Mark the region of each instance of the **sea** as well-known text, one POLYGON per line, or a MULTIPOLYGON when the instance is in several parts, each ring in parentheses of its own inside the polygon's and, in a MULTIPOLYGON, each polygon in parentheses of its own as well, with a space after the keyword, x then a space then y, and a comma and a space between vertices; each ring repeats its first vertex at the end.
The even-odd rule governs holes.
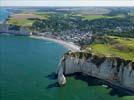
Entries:
POLYGON ((6 17, 7 19, 8 17, 10 14, 11 13, 7 11, 6 8, 0 7, 0 22, 1 24, 4 20, 5 22, 6 17))
POLYGON ((57 43, 50 41, 31 38, 27 36, 23 36, 3 35, 1 33, 0 38, 0 100, 134 100, 134 95, 123 89, 117 88, 119 87, 114 87, 102 81, 95 78, 80 74, 70 75, 72 76, 67 76, 67 82, 65 86, 61 87, 60 88, 57 82, 57 77, 55 76, 55 72, 58 66, 60 60, 64 53, 68 51, 68 49, 61 45, 57 43))

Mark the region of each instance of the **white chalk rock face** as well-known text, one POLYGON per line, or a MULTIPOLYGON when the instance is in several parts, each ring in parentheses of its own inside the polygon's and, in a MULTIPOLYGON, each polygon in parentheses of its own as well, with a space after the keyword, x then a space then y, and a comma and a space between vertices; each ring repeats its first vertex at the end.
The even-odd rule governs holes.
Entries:
POLYGON ((60 86, 62 86, 66 83, 66 79, 64 75, 62 74, 64 73, 58 73, 58 82, 60 86))
POLYGON ((60 86, 62 86, 66 83, 66 79, 64 75, 63 74, 63 67, 60 67, 58 70, 58 82, 60 86))
POLYGON ((66 83, 66 79, 64 75, 72 74, 76 72, 80 72, 88 75, 102 79, 115 83, 124 87, 130 88, 134 90, 134 63, 133 61, 125 60, 120 58, 114 57, 102 57, 92 54, 81 52, 68 52, 70 53, 66 53, 61 60, 57 71, 58 77, 58 81, 60 85, 64 85, 66 83))

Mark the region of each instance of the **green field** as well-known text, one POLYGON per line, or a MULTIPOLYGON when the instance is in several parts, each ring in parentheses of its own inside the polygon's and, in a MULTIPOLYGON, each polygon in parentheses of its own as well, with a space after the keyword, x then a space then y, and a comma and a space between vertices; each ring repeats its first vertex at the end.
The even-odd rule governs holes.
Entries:
POLYGON ((114 18, 124 18, 126 16, 122 14, 119 15, 114 16, 102 15, 81 15, 83 18, 83 20, 92 20, 104 18, 109 18, 107 19, 114 18))
POLYGON ((31 26, 32 25, 35 20, 36 22, 36 18, 39 19, 46 19, 50 16, 48 14, 42 13, 37 13, 39 12, 35 13, 31 13, 31 14, 26 13, 22 12, 24 13, 15 14, 11 16, 8 20, 8 23, 11 24, 22 26, 31 26), (30 20, 29 18, 34 18, 30 20))
POLYGON ((19 20, 21 19, 10 18, 8 21, 9 24, 12 24, 22 26, 31 26, 33 24, 34 20, 23 19, 19 20))
POLYGON ((40 16, 40 19, 47 19, 51 13, 41 12, 37 12, 33 14, 40 16))
MULTIPOLYGON (((107 56, 120 57, 127 60, 134 60, 134 38, 125 38, 113 36, 105 36, 107 37, 100 38, 95 40, 91 46, 89 46, 93 49, 91 51, 96 54, 104 55, 107 56)), ((88 47, 85 49, 88 50, 88 47)))

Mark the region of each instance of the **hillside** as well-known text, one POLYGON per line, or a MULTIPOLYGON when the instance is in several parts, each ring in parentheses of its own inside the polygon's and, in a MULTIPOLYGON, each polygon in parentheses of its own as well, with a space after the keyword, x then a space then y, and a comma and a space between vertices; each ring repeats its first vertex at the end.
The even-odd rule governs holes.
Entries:
POLYGON ((134 60, 134 38, 126 38, 114 36, 96 36, 95 38, 94 36, 93 43, 92 41, 91 45, 89 45, 84 48, 86 50, 84 51, 90 52, 101 55, 116 57, 120 57, 127 60, 134 60))

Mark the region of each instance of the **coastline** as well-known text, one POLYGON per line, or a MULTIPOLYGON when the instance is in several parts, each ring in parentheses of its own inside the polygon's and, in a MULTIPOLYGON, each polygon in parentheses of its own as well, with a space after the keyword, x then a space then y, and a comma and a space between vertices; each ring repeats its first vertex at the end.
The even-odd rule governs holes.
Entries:
POLYGON ((52 38, 42 36, 38 36, 32 35, 30 37, 35 39, 39 39, 51 41, 56 43, 60 44, 69 50, 74 51, 80 51, 80 47, 77 45, 71 42, 67 42, 65 41, 52 38))
MULTIPOLYGON (((80 51, 80 47, 70 42, 67 42, 65 41, 52 38, 42 36, 38 36, 32 35, 30 37, 32 38, 46 40, 55 42, 62 45, 66 48, 73 51, 80 51)), ((94 76, 92 76, 88 74, 86 74, 90 77, 93 77, 103 82, 104 84, 108 85, 108 86, 113 88, 126 90, 129 94, 130 93, 132 92, 132 95, 134 93, 134 89, 120 85, 117 84, 103 79, 98 78, 94 76)))

